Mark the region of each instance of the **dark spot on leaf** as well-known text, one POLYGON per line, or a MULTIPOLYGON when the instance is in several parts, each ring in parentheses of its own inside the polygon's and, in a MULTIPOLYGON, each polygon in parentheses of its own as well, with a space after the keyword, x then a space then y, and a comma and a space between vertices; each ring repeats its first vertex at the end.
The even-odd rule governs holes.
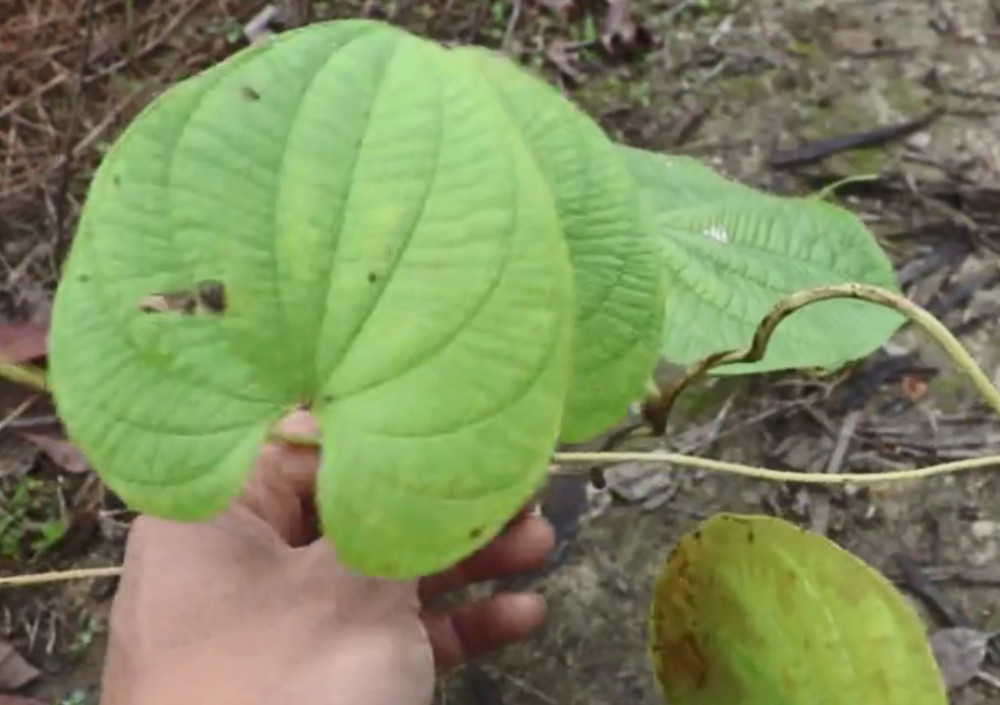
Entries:
POLYGON ((261 98, 260 94, 254 89, 249 86, 245 86, 240 89, 242 94, 247 100, 254 101, 259 101, 261 98))
POLYGON ((752 529, 747 531, 747 540, 749 544, 753 544, 755 540, 755 534, 752 529))
POLYGON ((377 273, 373 272, 369 272, 367 276, 367 278, 368 282, 373 284, 377 282, 378 277, 377 273))
POLYGON ((483 533, 483 528, 479 527, 472 529, 469 533, 470 539, 478 539, 483 533))
POLYGON ((197 289, 197 298, 203 310, 208 313, 217 314, 224 313, 226 306, 225 288, 222 282, 210 280, 199 283, 197 289))
POLYGON ((90 275, 88 274, 82 274, 78 275, 78 281, 82 283, 86 283, 90 281, 90 275))
POLYGON ((117 174, 112 176, 112 181, 115 186, 120 186, 121 182, 120 178, 117 174))
POLYGON ((693 532, 692 536, 693 540, 697 542, 701 540, 702 535, 700 530, 697 530, 693 532))

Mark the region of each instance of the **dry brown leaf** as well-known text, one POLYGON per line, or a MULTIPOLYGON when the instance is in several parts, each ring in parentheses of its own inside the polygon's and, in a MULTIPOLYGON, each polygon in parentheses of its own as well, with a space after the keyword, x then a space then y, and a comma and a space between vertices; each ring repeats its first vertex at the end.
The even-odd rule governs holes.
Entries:
POLYGON ((649 36, 647 32, 635 18, 633 6, 631 0, 608 0, 608 8, 602 23, 600 34, 601 43, 609 54, 616 55, 622 53, 628 53, 635 48, 649 43, 649 36))
POLYGON ((81 452, 72 444, 64 440, 38 434, 23 433, 22 436, 34 444, 62 469, 70 473, 77 474, 87 472, 92 468, 81 452))
POLYGON ((989 641, 996 636, 996 632, 991 633, 963 627, 940 629, 932 635, 930 640, 932 651, 937 662, 947 689, 952 690, 962 686, 973 680, 981 669, 986 654, 989 641))
POLYGON ((616 38, 628 44, 633 43, 637 30, 637 25, 634 19, 631 0, 608 0, 608 8, 603 21, 601 32, 601 41, 610 52, 612 43, 616 38))
POLYGON ((48 332, 48 326, 43 323, 19 323, 15 324, 0 324, 0 359, 9 363, 18 364, 42 358, 46 355, 48 332))
MULTIPOLYGON (((0 640, 0 693, 18 690, 32 682, 40 675, 40 671, 30 664, 7 642, 0 640)), ((4 698, 9 696, 0 695, 0 705, 5 705, 4 698)))
POLYGON ((546 58, 560 73, 565 78, 577 86, 584 81, 584 74, 576 67, 575 63, 568 50, 566 42, 559 40, 555 40, 549 43, 546 52, 546 58))

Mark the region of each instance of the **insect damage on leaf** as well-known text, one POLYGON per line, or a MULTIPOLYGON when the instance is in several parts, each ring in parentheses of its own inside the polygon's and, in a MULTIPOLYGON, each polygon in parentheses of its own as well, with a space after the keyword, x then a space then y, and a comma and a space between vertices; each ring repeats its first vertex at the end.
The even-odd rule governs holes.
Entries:
POLYGON ((211 280, 201 282, 192 290, 155 293, 143 298, 138 304, 139 310, 145 313, 178 313, 184 315, 219 315, 225 311, 225 288, 222 282, 211 280))

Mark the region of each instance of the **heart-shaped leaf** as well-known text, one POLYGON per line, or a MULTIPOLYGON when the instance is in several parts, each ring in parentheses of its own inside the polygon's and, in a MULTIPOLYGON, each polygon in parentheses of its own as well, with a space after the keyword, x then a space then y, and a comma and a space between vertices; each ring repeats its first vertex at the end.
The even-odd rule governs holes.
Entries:
POLYGON ((622 154, 595 123, 570 102, 556 97, 549 86, 501 56, 481 49, 464 49, 461 53, 477 64, 487 82, 500 94, 505 106, 520 127, 553 190, 575 272, 576 317, 573 348, 574 372, 562 429, 563 441, 578 442, 602 432, 625 415, 628 403, 640 397, 658 356, 662 305, 661 268, 656 239, 651 230, 651 222, 622 154))
POLYGON ((183 521, 215 514, 238 492, 268 430, 294 406, 309 405, 321 424, 323 449, 317 492, 324 528, 348 567, 370 574, 405 578, 437 571, 486 542, 542 482, 561 420, 572 365, 573 277, 554 197, 524 137, 475 67, 434 44, 376 22, 350 21, 315 25, 261 43, 166 92, 143 113, 109 152, 94 181, 54 305, 50 381, 70 435, 110 485, 134 508, 183 521))
POLYGON ((828 704, 946 705, 945 690, 921 622, 905 600, 884 577, 825 538, 773 517, 716 515, 682 538, 669 558, 655 586, 651 620, 650 649, 658 682, 671 705, 805 705, 828 704))
MULTIPOLYGON (((768 195, 724 178, 693 158, 662 155, 622 146, 633 174, 654 213, 655 228, 660 236, 666 285, 662 355, 671 362, 689 364, 715 352, 747 347, 760 320, 782 299, 794 293, 818 286, 855 282, 897 289, 891 264, 861 221, 851 213, 816 197, 794 198, 768 195)), ((835 367, 873 352, 905 319, 893 311, 860 301, 830 300, 808 306, 788 317, 777 329, 761 362, 717 367, 716 374, 736 374, 802 367, 835 367)))

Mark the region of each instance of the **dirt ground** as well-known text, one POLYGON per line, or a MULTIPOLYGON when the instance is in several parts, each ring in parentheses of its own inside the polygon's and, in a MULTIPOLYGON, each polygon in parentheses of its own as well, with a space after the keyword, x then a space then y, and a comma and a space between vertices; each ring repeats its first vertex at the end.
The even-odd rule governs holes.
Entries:
MULTIPOLYGON (((648 148, 697 156, 734 177, 775 191, 801 194, 850 176, 878 176, 840 189, 841 202, 862 216, 892 255, 907 294, 940 316, 994 378, 1000 377, 1000 270, 998 266, 1000 177, 1000 3, 983 0, 682 0, 633 2, 632 13, 608 25, 607 3, 590 0, 280 2, 285 23, 364 14, 384 18, 441 39, 502 48, 541 69, 620 140, 648 148), (936 110, 936 120, 896 140, 808 162, 801 146, 920 118, 936 110)), ((590 705, 659 703, 645 654, 646 618, 652 579, 672 544, 701 519, 721 510, 776 514, 823 532, 898 581, 926 616, 929 630, 960 620, 986 631, 1000 626, 1000 480, 990 471, 858 491, 779 486, 677 470, 659 493, 631 503, 606 492, 591 494, 588 513, 562 564, 532 581, 550 598, 550 619, 538 638, 445 678, 438 695, 439 705, 590 705), (899 555, 922 567, 923 585, 900 571, 899 555)), ((92 165, 130 116, 164 86, 246 44, 241 30, 268 3, 233 0, 100 0, 88 26, 85 0, 5 0, 0 20, 0 322, 40 317, 92 165)), ((1000 451, 1000 426, 938 350, 908 328, 871 359, 834 375, 789 374, 703 385, 672 423, 670 444, 685 451, 775 468, 822 471, 903 468, 1000 451)), ((0 515, 13 512, 17 486, 31 484, 20 500, 31 523, 10 556, 0 551, 0 574, 117 563, 129 516, 89 473, 71 473, 42 457, 14 424, 0 431, 0 515), (50 545, 39 542, 48 516, 61 516, 69 530, 50 545)), ((0 641, 7 640, 44 673, 25 693, 56 703, 96 703, 106 615, 114 583, 100 579, 0 593, 0 641)), ((1000 704, 1000 690, 978 681, 952 694, 955 705, 1000 704)), ((5 385, 0 388, 0 419, 27 397, 5 385)), ((20 417, 44 421, 50 411, 35 401, 20 417)), ((1000 660, 984 667, 1000 674, 1000 660)))

